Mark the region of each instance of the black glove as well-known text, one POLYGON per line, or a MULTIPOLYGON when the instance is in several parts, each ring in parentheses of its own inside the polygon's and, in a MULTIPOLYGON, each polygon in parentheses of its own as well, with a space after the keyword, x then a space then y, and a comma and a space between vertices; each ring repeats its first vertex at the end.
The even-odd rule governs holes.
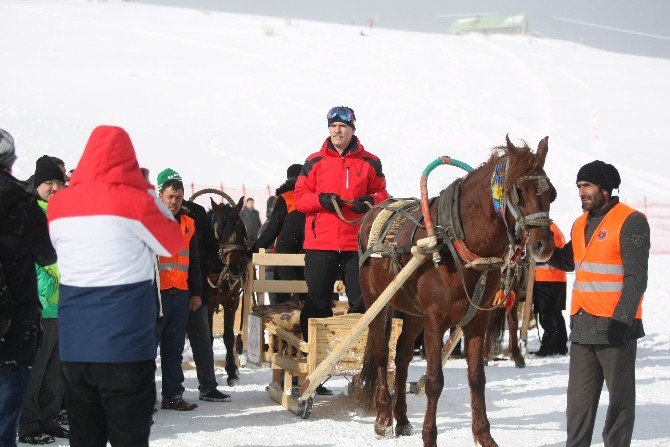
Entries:
POLYGON ((618 347, 623 345, 627 341, 626 338, 627 333, 629 330, 629 326, 622 322, 618 320, 612 318, 609 325, 607 334, 608 338, 608 342, 610 346, 614 347, 618 347))
POLYGON ((352 203, 351 208, 354 213, 359 214, 364 214, 368 212, 374 204, 374 199, 368 195, 360 196, 352 203))
POLYGON ((333 207, 332 198, 334 198, 340 208, 342 207, 343 203, 339 195, 332 193, 324 193, 319 194, 319 201, 322 207, 326 210, 334 212, 336 211, 334 205, 333 207))

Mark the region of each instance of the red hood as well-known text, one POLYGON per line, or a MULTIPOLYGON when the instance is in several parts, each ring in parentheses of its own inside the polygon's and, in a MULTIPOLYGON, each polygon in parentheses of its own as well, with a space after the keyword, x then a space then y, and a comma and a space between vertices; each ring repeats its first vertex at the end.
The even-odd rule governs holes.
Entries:
POLYGON ((152 186, 145 181, 137 161, 135 151, 129 136, 122 128, 110 126, 100 126, 94 129, 88 141, 83 154, 70 180, 72 186, 82 183, 90 182, 126 185, 133 188, 145 191, 152 186))

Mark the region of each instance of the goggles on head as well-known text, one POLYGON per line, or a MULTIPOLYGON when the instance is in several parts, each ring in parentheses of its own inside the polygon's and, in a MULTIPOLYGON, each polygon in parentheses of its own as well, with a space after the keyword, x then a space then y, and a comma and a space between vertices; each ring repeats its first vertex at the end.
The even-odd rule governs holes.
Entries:
POLYGON ((352 109, 348 107, 341 106, 337 106, 330 109, 327 114, 327 119, 330 123, 333 120, 338 118, 346 122, 352 123, 356 120, 355 115, 352 109))

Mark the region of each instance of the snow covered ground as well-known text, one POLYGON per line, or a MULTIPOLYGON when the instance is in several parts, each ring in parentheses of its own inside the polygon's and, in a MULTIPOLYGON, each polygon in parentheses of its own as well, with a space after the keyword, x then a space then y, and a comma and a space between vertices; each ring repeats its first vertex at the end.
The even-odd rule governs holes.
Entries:
MULTIPOLYGON (((153 175, 168 166, 178 170, 188 182, 262 187, 282 183, 286 167, 318 149, 327 134, 325 112, 333 105, 348 104, 358 112, 357 133, 364 145, 382 159, 391 195, 416 197, 420 172, 429 161, 445 153, 475 166, 485 160, 492 146, 503 144, 506 132, 535 146, 543 136, 551 136, 547 172, 560 193, 551 215, 565 231, 581 210, 574 188, 575 173, 583 163, 599 158, 617 165, 623 179, 620 196, 629 203, 649 202, 666 205, 649 209, 654 253, 670 253, 668 146, 670 139, 670 61, 604 52, 573 43, 525 36, 449 36, 347 26, 145 5, 122 1, 92 2, 81 0, 0 0, 0 126, 15 135, 19 159, 14 174, 25 179, 33 172, 35 159, 45 153, 63 158, 69 168, 74 168, 92 129, 100 123, 120 125, 129 131, 142 165, 151 168, 153 175)), ((271 373, 268 368, 243 370, 242 385, 230 391, 234 400, 228 404, 204 404, 191 414, 158 412, 151 445, 167 446, 196 445, 421 445, 420 434, 398 440, 374 440, 371 417, 359 414, 353 401, 341 395, 317 399, 311 420, 304 422, 272 402, 263 391, 271 373)), ((526 370, 517 370, 507 361, 488 367, 487 400, 493 435, 501 445, 548 446, 563 443, 567 358, 529 359, 526 370)), ((647 335, 640 343, 638 358, 638 411, 635 446, 670 445, 670 331, 667 325, 670 288, 664 280, 670 255, 654 254, 644 312, 647 335)), ((469 401, 463 360, 448 362, 445 392, 438 408, 441 444, 471 445, 469 401)), ((434 173, 429 186, 433 194, 461 173, 451 167, 434 173)), ((419 428, 425 401, 409 397, 411 420, 419 428)), ((195 371, 187 371, 188 399, 196 399, 195 371)), ((425 365, 420 360, 411 365, 410 380, 419 378, 425 365)), ((607 399, 603 397, 595 438, 598 442, 607 399)), ((344 380, 328 382, 339 392, 344 391, 344 380)), ((217 359, 224 349, 217 343, 217 359)))

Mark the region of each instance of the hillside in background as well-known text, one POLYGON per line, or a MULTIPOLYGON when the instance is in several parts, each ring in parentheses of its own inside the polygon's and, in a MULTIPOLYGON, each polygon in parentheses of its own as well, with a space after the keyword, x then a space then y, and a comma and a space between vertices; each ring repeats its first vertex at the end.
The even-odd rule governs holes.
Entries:
MULTIPOLYGON (((0 124, 16 137, 19 155, 15 172, 26 179, 34 169, 34 161, 44 153, 58 155, 74 168, 92 128, 103 123, 123 126, 131 134, 141 163, 156 173, 170 165, 189 182, 263 191, 282 183, 286 167, 319 149, 327 134, 325 112, 333 105, 347 104, 357 111, 357 132, 363 144, 382 159, 390 193, 396 196, 417 196, 420 171, 438 155, 449 155, 475 166, 486 160, 493 146, 503 144, 506 133, 535 147, 542 136, 551 136, 547 170, 560 195, 552 210, 558 222, 567 227, 580 207, 574 188, 575 173, 581 165, 598 157, 617 166, 623 179, 620 195, 626 202, 641 205, 646 198, 654 215, 665 216, 670 198, 670 183, 664 150, 669 140, 670 60, 615 54, 566 42, 525 36, 453 36, 375 29, 361 33, 358 27, 146 5, 126 2, 46 1, 2 1, 0 7, 4 31, 0 37, 0 56, 5 63, 0 71, 0 124)), ((462 173, 455 168, 444 168, 434 174, 429 188, 434 194, 462 173)))

